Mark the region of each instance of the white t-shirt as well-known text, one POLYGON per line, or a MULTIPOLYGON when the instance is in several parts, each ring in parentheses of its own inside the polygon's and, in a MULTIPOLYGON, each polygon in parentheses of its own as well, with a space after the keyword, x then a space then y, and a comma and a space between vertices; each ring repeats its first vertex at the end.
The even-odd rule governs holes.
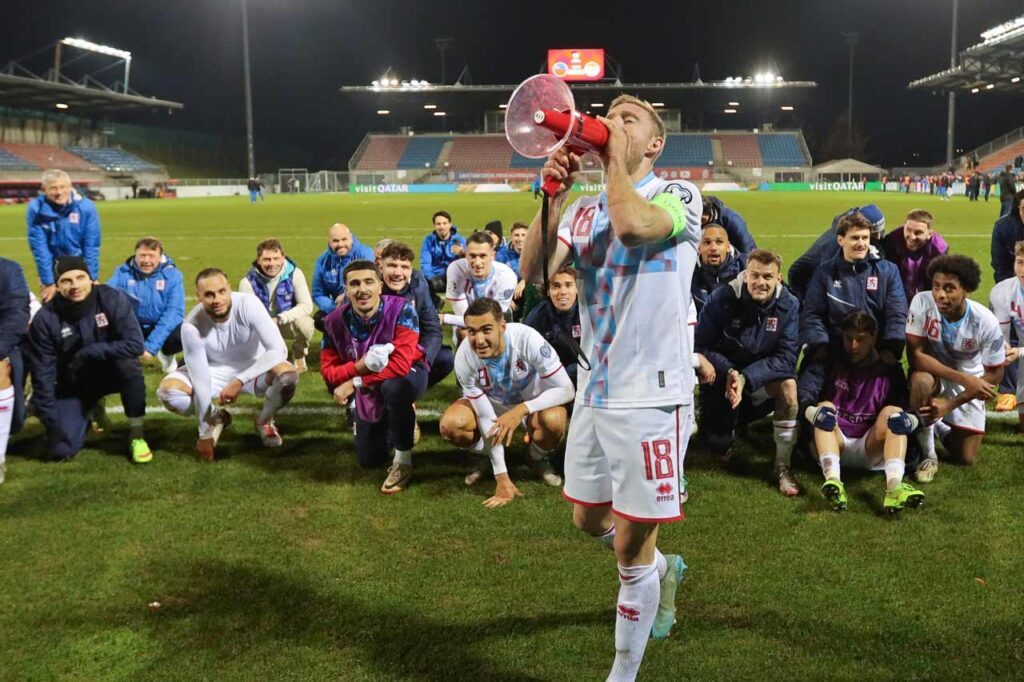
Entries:
POLYGON ((931 291, 923 291, 916 294, 909 307, 906 328, 906 335, 926 339, 927 353, 946 365, 973 376, 981 377, 986 367, 1001 366, 1005 360, 1004 341, 996 316, 982 305, 968 299, 966 313, 957 323, 950 323, 943 318, 936 305, 931 291))
MULTIPOLYGON (((232 304, 228 319, 222 322, 215 322, 205 311, 201 303, 196 305, 186 317, 184 323, 195 327, 203 341, 203 346, 208 364, 211 369, 230 369, 243 384, 265 372, 287 359, 287 350, 279 329, 259 299, 251 294, 232 292, 232 304)), ((189 349, 185 349, 185 366, 192 364, 189 359, 189 349)))
POLYGON ((455 366, 456 376, 465 397, 473 400, 485 395, 499 414, 516 405, 526 402, 532 413, 537 411, 528 403, 550 388, 572 386, 555 351, 539 332, 523 324, 508 322, 504 336, 505 352, 496 358, 484 359, 479 358, 468 341, 460 344, 456 354, 455 366))
POLYGON ((661 180, 652 173, 636 184, 636 191, 648 201, 665 192, 679 199, 686 213, 686 228, 672 238, 632 248, 625 247, 615 236, 606 211, 606 194, 578 198, 564 213, 558 229, 558 239, 570 247, 577 272, 582 330, 581 347, 590 360, 591 370, 578 367, 578 402, 587 406, 601 408, 636 408, 692 404, 694 388, 693 351, 687 321, 691 298, 691 281, 700 237, 702 204, 698 188, 684 180, 661 180))
POLYGON ((477 280, 472 276, 469 264, 465 257, 452 262, 448 267, 446 297, 452 303, 455 314, 461 316, 467 306, 479 298, 494 298, 500 305, 503 312, 508 312, 519 278, 510 267, 497 261, 493 262, 491 271, 487 278, 477 280))
POLYGON ((1010 327, 1016 327, 1018 343, 1024 345, 1024 287, 1016 277, 1011 277, 1000 282, 993 287, 990 294, 990 304, 1004 334, 1004 338, 1008 344, 1010 337, 1010 327))

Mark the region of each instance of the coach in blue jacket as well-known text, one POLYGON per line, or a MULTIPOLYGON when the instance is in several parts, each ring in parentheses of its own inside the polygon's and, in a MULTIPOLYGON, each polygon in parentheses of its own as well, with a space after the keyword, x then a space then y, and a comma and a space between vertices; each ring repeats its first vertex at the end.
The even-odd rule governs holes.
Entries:
POLYGON ((874 317, 879 329, 877 344, 881 359, 888 365, 897 365, 902 355, 905 343, 905 326, 907 314, 907 303, 897 265, 872 253, 870 241, 872 228, 871 221, 859 212, 842 217, 837 227, 837 242, 841 250, 822 267, 816 269, 803 302, 800 330, 800 343, 808 345, 808 355, 812 355, 820 348, 830 346, 838 351, 843 340, 839 322, 851 312, 858 310, 869 313, 874 317))
POLYGON ((95 282, 99 279, 100 224, 95 204, 74 190, 69 175, 61 170, 52 169, 44 171, 42 178, 43 194, 29 202, 26 215, 29 245, 34 257, 41 285, 40 298, 44 303, 52 298, 56 290, 54 283, 54 262, 58 257, 68 255, 83 257, 88 265, 88 271, 95 282))
POLYGON ((319 311, 313 317, 318 323, 339 305, 343 299, 345 290, 343 278, 344 268, 351 262, 357 260, 374 260, 373 248, 361 243, 348 226, 338 223, 330 226, 327 250, 317 260, 314 269, 312 287, 312 298, 319 311))
POLYGON ((180 331, 185 309, 185 294, 182 274, 175 266, 174 261, 164 254, 162 243, 156 238, 142 238, 135 244, 135 254, 117 268, 106 284, 124 292, 131 301, 145 340, 142 361, 147 362, 159 357, 166 371, 171 371, 172 357, 182 350, 180 331))
POLYGON ((796 372, 800 303, 781 282, 781 259, 775 252, 757 248, 748 255, 747 269, 729 284, 714 291, 703 308, 695 333, 695 350, 714 366, 714 383, 700 385, 700 431, 710 451, 728 460, 737 421, 745 423, 774 411, 773 425, 776 454, 773 481, 786 496, 796 495, 799 490, 790 472, 791 455, 798 438, 796 372))
POLYGON ((714 223, 724 228, 729 237, 730 242, 740 253, 748 253, 756 248, 755 240, 749 230, 745 219, 734 210, 728 207, 716 196, 708 195, 703 195, 702 226, 714 223))
POLYGON ((29 324, 29 289, 21 266, 12 260, 0 258, 0 483, 4 482, 6 471, 6 453, 9 436, 20 430, 24 419, 24 367, 21 349, 27 335, 29 324))
POLYGON ((83 446, 92 408, 106 395, 119 392, 129 422, 130 450, 133 461, 141 463, 152 460, 152 454, 144 439, 143 419, 145 412, 146 390, 139 357, 144 351, 143 336, 130 301, 122 291, 100 284, 93 284, 84 259, 72 255, 59 258, 54 272, 59 293, 36 314, 30 329, 30 364, 33 390, 32 401, 37 415, 46 429, 47 453, 51 459, 62 461, 74 457, 83 446))
POLYGON ((422 274, 413 269, 414 253, 408 245, 398 242, 392 242, 382 249, 378 262, 381 270, 384 286, 383 293, 403 297, 414 305, 419 319, 419 345, 424 349, 424 360, 429 367, 428 386, 432 386, 441 381, 454 370, 454 354, 451 348, 443 344, 443 333, 438 312, 433 302, 429 285, 422 274))
POLYGON ((997 283, 1014 276, 1015 244, 1019 241, 1024 240, 1024 188, 1013 195, 1009 213, 999 218, 994 225, 991 242, 991 263, 994 273, 994 279, 997 283))
POLYGON ((860 213, 871 223, 871 242, 882 256, 881 243, 885 233, 885 219, 879 208, 872 203, 861 208, 855 207, 834 217, 831 227, 816 239, 803 255, 790 266, 787 283, 794 294, 802 301, 806 294, 808 286, 817 268, 821 265, 833 259, 840 250, 837 239, 837 226, 842 219, 854 213, 860 213))
POLYGON ((447 267, 454 261, 464 256, 466 248, 466 239, 458 234, 458 228, 452 224, 450 215, 444 211, 438 211, 432 216, 433 230, 423 239, 420 256, 420 271, 427 280, 436 301, 445 294, 447 285, 447 267))

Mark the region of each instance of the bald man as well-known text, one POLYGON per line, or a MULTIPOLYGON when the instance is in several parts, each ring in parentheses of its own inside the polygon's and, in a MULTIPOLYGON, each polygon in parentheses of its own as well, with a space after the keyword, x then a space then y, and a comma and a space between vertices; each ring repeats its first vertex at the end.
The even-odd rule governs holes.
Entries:
POLYGON ((342 274, 346 265, 355 260, 374 260, 374 252, 370 247, 361 243, 346 224, 336 223, 329 228, 327 250, 316 260, 312 285, 312 297, 319 311, 313 316, 317 326, 322 332, 322 319, 339 305, 344 299, 344 284, 342 274))

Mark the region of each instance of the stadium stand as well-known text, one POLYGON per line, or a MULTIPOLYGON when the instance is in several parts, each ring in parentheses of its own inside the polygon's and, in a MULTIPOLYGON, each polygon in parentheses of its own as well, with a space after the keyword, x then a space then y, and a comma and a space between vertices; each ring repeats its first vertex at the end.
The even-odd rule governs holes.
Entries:
POLYGON ((398 169, 411 169, 422 168, 435 165, 445 144, 451 138, 428 136, 417 136, 409 138, 403 154, 396 164, 398 169))
POLYGON ((354 170, 388 170, 396 168, 405 151, 410 138, 406 136, 379 136, 375 135, 370 137, 358 161, 354 166, 354 170))
POLYGON ((723 156, 727 165, 746 167, 760 167, 764 165, 757 139, 753 134, 747 135, 721 135, 715 137, 720 140, 723 156))
POLYGON ((97 148, 78 146, 69 146, 65 148, 70 152, 109 171, 137 172, 144 171, 153 171, 160 170, 157 166, 121 149, 108 147, 97 148))
POLYGON ((0 143, 0 148, 40 169, 53 168, 58 168, 68 171, 81 171, 94 172, 100 170, 97 166, 82 158, 53 145, 22 143, 0 143))
POLYGON ((1024 140, 1020 140, 1016 142, 985 156, 979 160, 979 169, 984 172, 988 173, 1001 171, 1008 164, 1013 164, 1015 158, 1020 155, 1024 155, 1024 140))
POLYGON ((448 167, 454 170, 483 169, 532 168, 538 166, 538 161, 519 157, 530 163, 526 165, 513 165, 513 151, 504 136, 496 135, 480 135, 478 136, 459 136, 454 138, 448 158, 448 167))
POLYGON ((775 134, 767 135, 763 134, 756 136, 764 166, 804 166, 808 163, 804 156, 796 136, 791 134, 775 134))
POLYGON ((706 166, 713 160, 711 138, 703 134, 669 134, 666 141, 665 148, 658 160, 658 166, 670 166, 691 167, 706 166))
POLYGON ((0 147, 0 170, 36 170, 39 168, 34 164, 29 162, 0 147))

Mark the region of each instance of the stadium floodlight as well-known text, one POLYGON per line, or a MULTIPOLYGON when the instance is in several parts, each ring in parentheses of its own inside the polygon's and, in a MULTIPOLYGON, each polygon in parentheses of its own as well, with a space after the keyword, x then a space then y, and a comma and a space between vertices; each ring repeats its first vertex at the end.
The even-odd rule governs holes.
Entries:
POLYGON ((376 88, 377 87, 379 86, 380 82, 379 80, 373 80, 372 82, 372 86, 376 88))
POLYGON ((593 108, 602 108, 605 106, 604 103, 594 103, 590 105, 593 108))
POLYGON ((1015 84, 1019 82, 1020 82, 1021 78, 1019 77, 1013 77, 1010 82, 1015 84))
POLYGON ((399 85, 399 80, 395 78, 391 78, 390 81, 390 86, 394 87, 399 85))
POLYGON ((732 108, 727 108, 723 110, 723 113, 729 114, 733 114, 737 113, 737 110, 732 108))
POLYGON ((976 87, 971 89, 971 93, 973 94, 977 94, 979 92, 979 88, 976 87))
POLYGON ((65 103, 56 103, 55 106, 58 109, 65 110, 69 109, 69 105, 65 103))
POLYGON ((427 110, 433 110, 437 108, 437 104, 425 104, 424 103, 423 108, 427 110))
POLYGON ((507 103, 501 103, 503 104, 499 104, 499 109, 507 109, 507 103))
POLYGON ((127 60, 131 60, 131 52, 95 43, 82 39, 67 37, 61 40, 62 45, 63 44, 82 49, 121 58, 127 60))
POLYGON ((733 107, 739 106, 739 102, 731 101, 729 103, 728 101, 728 106, 733 107))
POLYGON ((382 109, 375 112, 379 115, 388 115, 390 114, 390 110, 384 109, 382 109))
POLYGON ((665 106, 663 102, 653 102, 652 101, 651 106, 656 108, 660 108, 665 106))
POLYGON ((989 90, 994 89, 995 85, 993 84, 989 84, 987 85, 986 86, 986 90, 989 90))
POLYGON ((442 111, 434 111, 433 115, 438 117, 442 117, 446 116, 446 112, 442 111))
POLYGON ((793 111, 795 107, 788 105, 784 105, 780 107, 782 111, 793 111))
POLYGON ((1000 37, 1012 31, 1019 29, 1024 28, 1024 16, 1003 23, 981 33, 982 38, 987 41, 1000 37))

